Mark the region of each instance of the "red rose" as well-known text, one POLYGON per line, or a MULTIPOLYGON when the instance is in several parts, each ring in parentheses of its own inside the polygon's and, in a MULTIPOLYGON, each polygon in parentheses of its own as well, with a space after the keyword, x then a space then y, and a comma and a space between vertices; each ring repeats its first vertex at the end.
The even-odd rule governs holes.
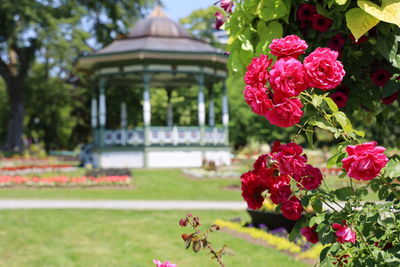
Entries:
POLYGON ((252 209, 258 209, 262 207, 262 204, 264 200, 262 193, 267 189, 265 185, 261 180, 259 175, 254 171, 250 171, 241 175, 241 184, 242 196, 247 203, 249 208, 252 209))
POLYGON ((278 58, 285 57, 292 57, 297 59, 300 55, 305 53, 305 51, 308 47, 307 43, 296 35, 288 35, 288 36, 278 39, 273 39, 269 47, 272 54, 278 57, 278 58))
POLYGON ((321 185, 323 177, 321 172, 319 168, 316 168, 309 164, 308 164, 303 168, 296 174, 292 177, 299 183, 297 184, 300 189, 311 190, 317 189, 320 185, 321 185))
POLYGON ((336 230, 337 241, 340 243, 350 242, 354 244, 356 241, 356 233, 349 228, 348 228, 346 224, 344 225, 346 226, 339 225, 341 224, 334 223, 332 226, 333 229, 336 230))
POLYGON ((281 210, 284 217, 290 220, 294 220, 292 221, 299 220, 301 217, 301 213, 303 212, 303 208, 300 201, 297 197, 293 196, 286 202, 281 205, 281 210))
POLYGON ((318 235, 315 230, 316 230, 316 225, 312 226, 314 227, 304 227, 300 229, 300 233, 305 237, 307 241, 314 244, 318 242, 319 241, 318 236, 318 235))
POLYGON ((297 123, 299 123, 302 116, 303 116, 303 112, 301 109, 303 106, 299 98, 283 98, 272 110, 268 110, 265 115, 271 124, 276 125, 280 127, 290 127, 297 123))
POLYGON ((286 175, 294 175, 300 172, 306 165, 307 159, 301 155, 303 151, 302 147, 294 143, 290 143, 281 146, 281 151, 274 155, 274 159, 278 162, 280 173, 286 175))
POLYGON ((289 185, 282 185, 269 191, 270 193, 270 198, 273 203, 279 205, 277 204, 282 204, 288 201, 289 199, 292 194, 292 192, 289 185))
POLYGON ((386 166, 388 159, 384 153, 383 153, 386 149, 380 146, 376 146, 377 142, 373 141, 362 144, 353 146, 347 146, 346 150, 349 156, 342 160, 343 168, 347 171, 347 175, 357 180, 370 180, 378 176, 382 168, 386 166))
POLYGON ((304 60, 304 66, 306 71, 309 78, 309 82, 311 87, 315 87, 321 89, 325 91, 337 87, 342 81, 345 74, 345 71, 341 62, 337 60, 338 53, 328 48, 317 48, 314 52, 310 53, 304 60))

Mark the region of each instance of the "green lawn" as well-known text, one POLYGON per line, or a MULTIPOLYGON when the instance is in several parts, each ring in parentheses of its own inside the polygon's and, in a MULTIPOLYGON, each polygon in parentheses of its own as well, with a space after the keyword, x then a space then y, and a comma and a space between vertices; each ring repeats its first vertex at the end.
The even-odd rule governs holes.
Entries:
POLYGON ((165 200, 233 200, 239 201, 242 200, 240 190, 231 190, 223 189, 223 187, 234 184, 240 185, 240 179, 205 179, 197 180, 189 178, 183 175, 179 169, 138 170, 133 170, 133 179, 131 188, 50 188, 35 189, 23 188, 16 189, 4 188, 0 188, 0 198, 21 198, 44 199, 142 199, 165 200))
MULTIPOLYGON (((185 211, 126 211, 104 210, 2 210, 0 214, 0 266, 108 266, 128 266, 132 267, 153 266, 152 259, 168 260, 175 263, 180 267, 194 267, 217 266, 205 251, 196 254, 191 250, 186 250, 180 236, 186 228, 178 227, 178 220, 185 215, 185 211)), ((270 266, 294 266, 298 267, 307 266, 278 251, 249 243, 225 233, 219 232, 210 236, 214 246, 219 247, 225 243, 236 252, 234 256, 226 256, 225 260, 226 266, 270 266)), ((248 219, 245 211, 197 211, 193 214, 201 217, 201 222, 210 223, 217 218, 227 220, 236 217, 248 219)))

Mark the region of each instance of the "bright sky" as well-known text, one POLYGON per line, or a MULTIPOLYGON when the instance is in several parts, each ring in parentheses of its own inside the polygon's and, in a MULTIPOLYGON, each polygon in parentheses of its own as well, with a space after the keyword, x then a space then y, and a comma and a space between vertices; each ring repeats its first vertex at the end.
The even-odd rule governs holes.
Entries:
POLYGON ((192 11, 196 9, 205 8, 214 4, 217 0, 162 0, 163 3, 165 7, 164 10, 170 18, 171 18, 176 21, 180 18, 188 16, 192 11))

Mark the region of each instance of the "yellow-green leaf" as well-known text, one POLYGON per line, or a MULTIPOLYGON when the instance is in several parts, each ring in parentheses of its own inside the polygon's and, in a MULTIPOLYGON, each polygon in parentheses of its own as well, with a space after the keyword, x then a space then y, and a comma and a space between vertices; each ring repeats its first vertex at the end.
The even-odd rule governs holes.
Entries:
POLYGON ((369 14, 382 21, 383 21, 394 24, 400 27, 400 0, 384 0, 382 1, 382 5, 381 7, 370 1, 358 1, 357 3, 360 8, 369 14))
POLYGON ((378 24, 380 20, 364 11, 360 8, 353 8, 346 12, 346 17, 347 25, 350 30, 355 38, 357 40, 372 28, 378 24))
POLYGON ((335 1, 338 5, 342 5, 346 4, 347 0, 335 0, 335 1))

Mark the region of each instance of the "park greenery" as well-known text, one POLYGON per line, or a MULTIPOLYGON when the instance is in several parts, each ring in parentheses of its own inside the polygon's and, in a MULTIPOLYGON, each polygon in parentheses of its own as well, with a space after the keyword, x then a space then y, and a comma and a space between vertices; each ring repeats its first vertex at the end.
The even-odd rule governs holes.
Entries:
POLYGON ((230 53, 229 68, 233 74, 244 78, 246 85, 243 97, 254 113, 266 118, 266 122, 284 128, 297 128, 298 134, 291 139, 281 140, 288 144, 275 143, 271 153, 259 156, 252 170, 242 175, 242 195, 251 209, 260 209, 265 198, 270 198, 287 219, 298 221, 290 235, 291 240, 300 233, 313 243, 318 242, 325 246, 320 255, 320 266, 329 266, 333 264, 351 266, 397 266, 400 262, 399 203, 400 199, 399 180, 400 163, 396 154, 388 158, 384 153, 385 148, 376 144, 398 146, 398 140, 385 133, 385 126, 393 133, 397 131, 397 123, 389 120, 393 116, 398 118, 399 70, 400 2, 388 0, 378 1, 280 1, 220 1, 225 17, 216 13, 216 24, 220 27, 223 23, 229 34, 228 49, 230 53), (340 189, 327 188, 320 170, 307 163, 307 157, 303 157, 303 148, 297 144, 299 136, 303 135, 309 147, 313 147, 316 127, 331 132, 336 140, 337 152, 328 160, 327 165, 342 168, 344 172, 340 177, 348 183, 340 189), (377 191, 380 202, 364 202, 368 190, 377 191), (365 184, 360 189, 353 186, 355 179, 365 184), (308 206, 312 206, 314 213, 301 214, 308 206), (233 11, 226 6, 227 2, 235 5, 233 11), (323 209, 323 204, 330 207, 329 211, 323 209))

